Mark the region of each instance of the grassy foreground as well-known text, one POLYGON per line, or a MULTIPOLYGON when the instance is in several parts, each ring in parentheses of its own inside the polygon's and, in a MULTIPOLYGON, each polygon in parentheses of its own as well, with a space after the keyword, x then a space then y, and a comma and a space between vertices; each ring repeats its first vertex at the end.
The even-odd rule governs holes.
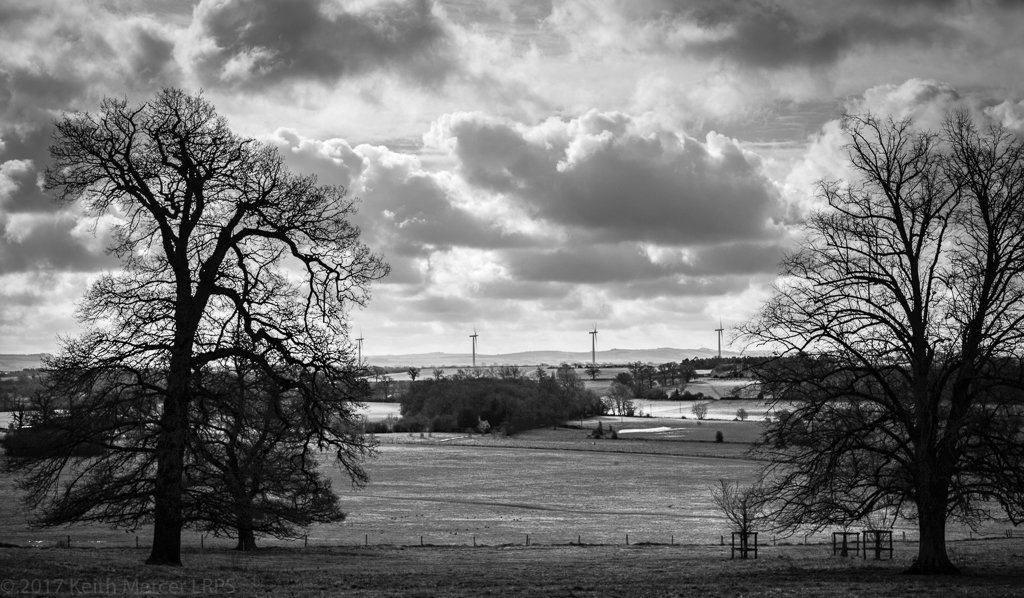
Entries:
POLYGON ((215 595, 297 597, 342 596, 703 596, 983 596, 987 598, 1024 595, 1024 543, 1020 540, 989 540, 953 543, 954 558, 971 563, 962 576, 914 577, 900 573, 909 563, 910 549, 889 562, 832 557, 830 545, 764 547, 758 560, 730 560, 728 548, 703 546, 587 546, 397 547, 290 549, 269 549, 243 554, 228 550, 186 552, 184 568, 150 567, 141 564, 147 551, 126 549, 56 549, 0 548, 0 596, 182 596, 215 595))

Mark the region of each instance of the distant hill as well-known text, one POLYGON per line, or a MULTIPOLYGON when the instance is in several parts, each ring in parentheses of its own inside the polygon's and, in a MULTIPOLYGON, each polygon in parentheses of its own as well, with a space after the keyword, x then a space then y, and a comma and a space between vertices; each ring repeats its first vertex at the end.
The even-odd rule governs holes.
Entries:
MULTIPOLYGON (((710 357, 718 355, 716 349, 703 348, 695 349, 658 348, 654 349, 613 349, 595 352, 597 364, 642 362, 658 364, 697 357, 710 357)), ((477 354, 476 359, 477 366, 498 365, 509 365, 530 366, 543 364, 556 365, 563 363, 589 363, 591 359, 591 352, 541 351, 528 351, 504 354, 477 354)), ((431 353, 391 355, 367 355, 364 360, 370 365, 385 367, 413 366, 418 367, 435 367, 446 366, 461 367, 471 365, 472 357, 471 353, 451 353, 433 352, 431 353)), ((722 351, 723 357, 738 357, 738 352, 722 351)))
POLYGON ((32 369, 41 367, 42 361, 44 354, 0 354, 0 371, 9 372, 16 372, 25 369, 32 369))
MULTIPOLYGON (((697 357, 714 357, 718 350, 708 348, 688 349, 666 348, 648 349, 613 349, 595 352, 597 364, 644 362, 657 364, 697 357)), ((590 363, 591 352, 545 351, 527 351, 503 354, 477 354, 477 366, 509 365, 532 366, 543 364, 556 365, 563 363, 590 363)), ((432 352, 428 353, 389 355, 366 355, 365 360, 368 364, 383 367, 439 367, 443 366, 462 367, 471 365, 472 357, 470 353, 454 353, 432 352)), ((12 372, 41 367, 43 354, 0 354, 0 371, 12 372)), ((723 357, 737 357, 741 353, 722 350, 723 357)))

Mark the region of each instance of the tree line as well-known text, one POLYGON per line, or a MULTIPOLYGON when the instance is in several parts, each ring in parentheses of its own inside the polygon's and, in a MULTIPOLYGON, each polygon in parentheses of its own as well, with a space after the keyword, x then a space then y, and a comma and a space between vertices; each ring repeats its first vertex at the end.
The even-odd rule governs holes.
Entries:
POLYGON ((370 431, 388 432, 397 431, 430 431, 441 432, 464 431, 492 431, 510 435, 527 429, 559 424, 604 413, 605 407, 597 394, 584 388, 583 382, 573 368, 564 365, 552 375, 539 368, 536 377, 527 377, 511 366, 498 375, 491 371, 422 380, 412 383, 400 398, 402 419, 397 422, 383 422, 370 427, 370 431))

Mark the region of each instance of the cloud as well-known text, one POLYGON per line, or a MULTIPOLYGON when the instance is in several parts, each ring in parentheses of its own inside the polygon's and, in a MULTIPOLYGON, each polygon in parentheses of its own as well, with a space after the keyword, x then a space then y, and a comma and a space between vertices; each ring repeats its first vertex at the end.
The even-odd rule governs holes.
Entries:
POLYGON ((532 127, 475 113, 452 114, 439 119, 428 137, 429 143, 448 149, 458 161, 459 172, 471 183, 511 199, 536 218, 576 231, 589 241, 645 241, 671 245, 717 243, 734 239, 768 238, 774 234, 769 223, 775 214, 779 197, 761 170, 758 157, 741 149, 735 141, 712 133, 701 140, 620 114, 591 112, 574 119, 551 119, 532 127))
POLYGON ((576 49, 584 54, 600 52, 605 48, 627 48, 635 52, 668 54, 701 60, 720 60, 747 68, 772 70, 799 67, 817 68, 835 64, 849 53, 864 47, 915 45, 928 46, 940 40, 947 42, 959 36, 959 31, 942 20, 945 10, 923 9, 914 3, 900 5, 861 3, 854 9, 841 2, 824 2, 799 5, 769 0, 745 2, 647 0, 638 2, 627 0, 572 0, 558 6, 549 17, 548 24, 572 40, 576 49))
POLYGON ((94 231, 90 221, 82 219, 80 214, 69 211, 64 211, 54 214, 28 213, 6 215, 0 214, 0 274, 41 271, 90 272, 117 267, 119 261, 105 252, 106 241, 109 237, 111 221, 107 220, 100 221, 94 231))
POLYGON ((6 274, 0 272, 0 336, 5 351, 29 353, 54 351, 56 335, 69 333, 78 329, 74 316, 75 303, 87 289, 90 278, 88 274, 47 271, 6 274))
POLYGON ((283 82, 310 81, 330 86, 342 79, 381 70, 395 71, 416 82, 433 85, 443 81, 454 67, 450 34, 428 0, 398 0, 369 3, 357 9, 347 9, 330 0, 202 0, 196 8, 192 25, 193 48, 191 61, 201 81, 207 85, 254 89, 283 82))
POLYGON ((996 122, 1012 130, 1020 132, 1024 132, 1024 100, 1017 101, 1005 100, 998 104, 990 107, 986 110, 986 114, 996 122))
POLYGON ((4 212, 16 212, 37 211, 42 207, 41 194, 36 184, 38 174, 31 160, 15 159, 0 163, 0 209, 4 212))
POLYGON ((416 156, 373 145, 351 145, 345 140, 337 138, 319 140, 303 137, 291 130, 279 129, 274 135, 264 139, 279 149, 295 172, 316 173, 321 182, 345 186, 350 195, 358 200, 355 222, 362 229, 364 241, 374 250, 383 253, 393 269, 386 283, 419 285, 437 274, 438 256, 467 248, 485 250, 529 245, 535 242, 528 233, 516 228, 516 223, 502 217, 501 206, 489 205, 477 195, 458 177, 449 172, 427 170, 416 156))
POLYGON ((137 93, 151 93, 152 87, 179 84, 181 73, 173 56, 174 43, 171 32, 166 26, 146 15, 127 15, 108 11, 102 7, 48 0, 15 0, 5 4, 5 12, 0 19, 0 74, 5 92, 0 99, 0 115, 5 125, 37 126, 64 110, 93 108, 104 94, 130 95, 137 93))
POLYGON ((944 120, 951 110, 964 105, 967 99, 951 85, 945 82, 931 79, 911 78, 899 84, 887 84, 875 86, 865 90, 860 97, 851 98, 847 103, 846 110, 851 113, 870 113, 880 116, 891 117, 898 120, 910 118, 921 129, 939 130, 944 120))

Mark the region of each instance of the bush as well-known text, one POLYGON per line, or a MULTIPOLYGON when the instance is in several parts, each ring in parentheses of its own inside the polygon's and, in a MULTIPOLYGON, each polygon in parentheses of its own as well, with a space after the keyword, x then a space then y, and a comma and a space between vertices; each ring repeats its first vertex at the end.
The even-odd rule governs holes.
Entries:
POLYGON ((430 429, 434 432, 455 432, 462 428, 451 415, 441 414, 431 418, 430 429))
POLYGON ((720 443, 724 442, 724 436, 723 432, 720 430, 716 432, 715 437, 715 441, 716 443, 720 443))
POLYGON ((659 387, 660 388, 653 388, 645 390, 642 394, 642 398, 649 400, 667 400, 669 397, 665 390, 659 387))
POLYGON ((104 453, 103 447, 95 444, 73 444, 66 431, 52 426, 38 426, 8 430, 4 438, 0 442, 9 457, 34 458, 60 457, 65 455, 76 456, 96 456, 104 453))
POLYGON ((375 421, 366 423, 365 428, 365 432, 368 434, 378 434, 387 433, 391 431, 385 421, 375 421))
MULTIPOLYGON (((401 412, 405 422, 417 417, 435 425, 434 431, 477 430, 483 421, 487 421, 491 429, 497 429, 507 434, 520 430, 555 425, 574 419, 600 414, 603 410, 599 399, 595 393, 574 387, 568 388, 550 375, 540 380, 462 377, 457 379, 427 380, 417 381, 401 399, 401 412), (447 419, 436 419, 442 416, 453 419, 450 425, 447 419)), ((405 428, 411 431, 419 431, 406 422, 405 428)))

